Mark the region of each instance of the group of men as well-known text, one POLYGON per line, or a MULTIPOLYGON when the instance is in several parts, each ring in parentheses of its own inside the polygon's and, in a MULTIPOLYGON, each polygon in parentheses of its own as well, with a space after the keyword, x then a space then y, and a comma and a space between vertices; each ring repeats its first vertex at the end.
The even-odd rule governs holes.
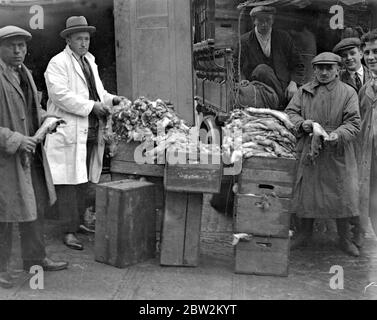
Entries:
POLYGON ((73 249, 82 250, 83 246, 74 233, 78 231, 80 220, 80 203, 85 197, 88 181, 97 183, 100 177, 105 144, 102 135, 111 107, 120 103, 124 97, 109 94, 104 88, 100 78, 94 56, 88 52, 91 36, 97 29, 93 26, 89 26, 84 16, 73 16, 66 19, 66 27, 59 35, 66 40, 66 48, 50 60, 45 73, 45 77, 49 98, 46 112, 41 108, 35 83, 30 72, 23 63, 27 52, 27 43, 33 37, 27 30, 14 26, 7 26, 0 29, 0 212, 0 287, 9 288, 13 286, 14 274, 10 265, 13 223, 18 223, 21 242, 21 253, 24 270, 29 271, 32 266, 38 265, 48 272, 66 269, 69 263, 63 261, 54 261, 46 256, 43 229, 43 221, 45 210, 55 202, 60 216, 65 222, 63 233, 64 244, 73 249), (34 135, 48 117, 63 119, 64 123, 59 126, 50 125, 44 145, 34 135))
MULTIPOLYGON (((0 287, 12 288, 13 280, 9 264, 11 253, 13 223, 18 223, 21 237, 21 249, 24 269, 28 271, 32 265, 40 265, 45 270, 53 271, 67 268, 68 262, 47 259, 43 237, 43 218, 45 209, 56 202, 59 214, 66 222, 63 241, 69 248, 83 250, 83 245, 75 235, 80 222, 80 202, 84 199, 88 181, 98 183, 101 172, 105 144, 102 135, 111 107, 120 103, 124 97, 109 94, 103 87, 93 55, 88 52, 91 36, 97 28, 88 25, 84 16, 67 18, 65 29, 60 34, 66 41, 66 48, 50 60, 45 73, 45 78, 49 96, 47 112, 41 109, 32 75, 23 63, 27 52, 27 42, 31 40, 31 33, 16 26, 7 26, 0 29, 0 181, 0 287), (66 122, 58 127, 51 127, 43 146, 33 135, 48 117, 62 118, 66 122)), ((272 28, 276 9, 268 7, 256 7, 250 12, 256 28, 242 37, 240 50, 242 79, 259 82, 254 88, 268 91, 273 97, 264 101, 274 101, 283 106, 296 128, 298 135, 297 151, 298 157, 297 179, 294 190, 295 211, 302 222, 300 234, 293 243, 292 248, 306 244, 311 237, 314 218, 336 218, 341 248, 353 256, 359 256, 368 215, 376 213, 377 205, 376 135, 377 131, 375 108, 377 101, 377 29, 366 34, 360 39, 347 37, 338 43, 333 51, 319 54, 312 61, 315 79, 303 85, 304 68, 299 54, 288 34, 272 28), (312 144, 313 125, 319 123, 328 134, 315 162, 307 162, 307 156, 312 144), (339 71, 342 61, 346 70, 339 71), (360 64, 363 56, 367 67, 360 64), (350 230, 353 225, 353 238, 350 230)))
MULTIPOLYGON (((377 101, 377 30, 372 31, 359 38, 344 38, 333 48, 332 52, 323 52, 313 58, 312 65, 314 72, 314 79, 306 84, 302 83, 303 67, 299 54, 288 34, 273 28, 275 9, 267 6, 254 7, 250 12, 255 28, 241 37, 240 59, 241 79, 255 81, 255 75, 262 67, 269 80, 264 82, 279 98, 279 104, 275 107, 286 112, 295 126, 297 134, 297 153, 298 161, 297 176, 294 188, 294 211, 301 221, 300 232, 292 243, 291 249, 306 245, 312 236, 314 218, 332 218, 336 220, 341 249, 352 256, 359 256, 369 218, 377 214, 377 173, 375 169, 376 150, 375 146, 376 124, 377 119, 374 112, 377 101), (314 161, 308 161, 308 155, 312 153, 313 145, 317 141, 320 149, 314 161), (317 127, 317 123, 327 132, 317 140, 317 131, 313 132, 313 126, 317 127), (362 65, 363 56, 367 66, 362 65)), ((260 107, 272 107, 262 103, 273 100, 259 99, 260 107)), ((260 95, 265 94, 255 86, 260 95)), ((376 219, 371 219, 374 224, 376 219)))

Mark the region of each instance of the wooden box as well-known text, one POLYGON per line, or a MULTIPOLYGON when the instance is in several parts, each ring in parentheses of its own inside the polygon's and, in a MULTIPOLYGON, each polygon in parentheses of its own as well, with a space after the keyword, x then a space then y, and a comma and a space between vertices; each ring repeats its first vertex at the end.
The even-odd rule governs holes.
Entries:
POLYGON ((235 198, 235 224, 234 228, 237 233, 249 233, 255 235, 275 237, 288 238, 289 234, 291 210, 291 199, 261 196, 245 195, 238 194, 235 198))
POLYGON ((252 157, 243 161, 242 167, 242 171, 239 177, 239 193, 242 194, 257 194, 255 195, 274 193, 277 197, 290 198, 292 195, 296 172, 297 161, 293 159, 281 158, 252 157))
POLYGON ((201 219, 203 198, 202 194, 170 192, 166 192, 166 197, 162 228, 162 233, 160 259, 160 264, 168 266, 197 266, 199 261, 200 247, 200 241, 201 219))
POLYGON ((262 237, 255 236, 249 241, 240 241, 235 248, 235 272, 243 274, 267 275, 282 276, 288 276, 289 256, 289 239, 262 237))
POLYGON ((155 185, 149 182, 130 180, 123 180, 97 185, 96 193, 96 223, 95 246, 95 260, 121 268, 155 257, 156 247, 156 228, 155 185))
POLYGON ((165 189, 169 191, 182 192, 205 193, 216 193, 220 192, 222 175, 222 165, 220 155, 215 159, 219 161, 213 161, 210 155, 208 159, 208 164, 199 163, 197 164, 194 163, 190 164, 187 157, 187 164, 179 164, 181 163, 173 164, 169 163, 169 155, 167 154, 167 161, 165 166, 164 179, 164 183, 165 189))
MULTIPOLYGON (((147 163, 142 164, 136 163, 134 154, 136 149, 140 146, 140 142, 133 141, 128 143, 124 141, 120 141, 118 145, 114 156, 111 160, 110 172, 115 173, 130 174, 148 176, 163 177, 164 173, 164 164, 160 164, 158 164, 155 160, 153 164, 147 163)), ((163 163, 164 159, 161 159, 161 162, 163 163)))

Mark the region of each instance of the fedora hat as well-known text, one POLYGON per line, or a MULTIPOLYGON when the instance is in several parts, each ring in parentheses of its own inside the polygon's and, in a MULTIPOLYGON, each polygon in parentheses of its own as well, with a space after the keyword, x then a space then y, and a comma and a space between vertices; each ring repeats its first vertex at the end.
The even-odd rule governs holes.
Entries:
POLYGON ((60 36, 65 39, 68 35, 79 32, 86 32, 93 33, 96 31, 96 27, 92 26, 88 26, 87 19, 83 16, 70 16, 66 21, 66 30, 65 28, 62 32, 61 30, 60 36))

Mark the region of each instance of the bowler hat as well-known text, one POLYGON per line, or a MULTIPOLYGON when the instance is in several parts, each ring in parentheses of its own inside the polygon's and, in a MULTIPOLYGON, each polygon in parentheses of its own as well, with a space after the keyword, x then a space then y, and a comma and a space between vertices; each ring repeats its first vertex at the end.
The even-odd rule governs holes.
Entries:
POLYGON ((331 52, 324 52, 317 55, 317 56, 313 58, 312 63, 313 66, 317 64, 340 64, 341 62, 341 57, 331 52))
POLYGON ((32 36, 29 32, 19 27, 11 25, 9 25, 2 28, 0 28, 0 41, 1 41, 8 38, 15 37, 24 37, 26 41, 27 41, 31 40, 32 36))
POLYGON ((62 30, 60 34, 61 37, 66 38, 68 35, 79 32, 86 32, 93 33, 96 31, 96 27, 92 26, 88 26, 87 19, 83 16, 70 16, 66 21, 66 29, 62 30))
POLYGON ((258 7, 254 7, 250 12, 250 16, 253 17, 254 17, 259 14, 274 14, 276 13, 276 9, 274 7, 262 6, 256 6, 258 7))
POLYGON ((337 43, 333 49, 333 52, 337 54, 341 52, 342 51, 356 47, 360 47, 361 43, 360 39, 355 37, 349 37, 351 38, 346 38, 342 39, 339 43, 337 43))

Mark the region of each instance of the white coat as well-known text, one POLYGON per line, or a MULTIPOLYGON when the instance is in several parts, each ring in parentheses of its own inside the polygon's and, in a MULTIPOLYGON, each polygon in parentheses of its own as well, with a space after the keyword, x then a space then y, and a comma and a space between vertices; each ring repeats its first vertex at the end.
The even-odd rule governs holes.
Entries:
MULTIPOLYGON (((91 157, 89 169, 89 174, 87 173, 86 162, 86 154, 87 150, 86 146, 88 131, 88 116, 94 105, 94 101, 89 99, 89 93, 84 74, 79 63, 74 56, 72 51, 68 45, 63 51, 52 58, 49 63, 44 75, 46 82, 49 98, 47 105, 47 112, 62 117, 67 123, 59 126, 56 133, 47 137, 45 144, 46 153, 51 169, 53 181, 55 185, 63 185, 67 184, 74 185, 84 183, 90 181, 94 183, 98 183, 102 169, 102 163, 105 145, 102 139, 101 140, 104 124, 100 122, 98 140, 98 146, 94 148, 91 157)), ((104 88, 98 72, 98 68, 95 62, 95 57, 91 54, 87 52, 86 57, 92 69, 96 84, 96 88, 101 101, 107 105, 112 106, 112 101, 115 96, 107 92, 104 88)))

